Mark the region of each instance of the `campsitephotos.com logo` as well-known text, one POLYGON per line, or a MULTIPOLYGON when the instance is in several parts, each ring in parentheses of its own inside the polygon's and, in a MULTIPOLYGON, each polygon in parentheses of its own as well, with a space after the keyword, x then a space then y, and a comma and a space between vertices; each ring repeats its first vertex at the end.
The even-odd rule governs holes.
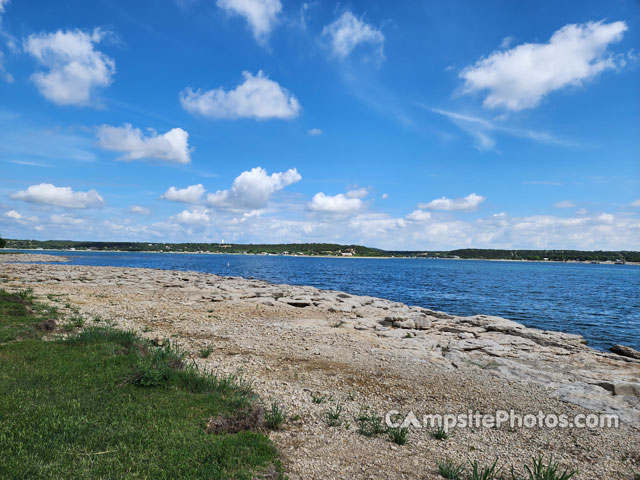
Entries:
POLYGON ((436 414, 425 414, 420 418, 412 412, 403 415, 397 410, 389 410, 385 416, 385 423, 392 428, 411 428, 420 429, 424 428, 431 429, 438 428, 447 431, 454 429, 463 429, 467 428, 476 429, 484 428, 491 429, 507 428, 514 429, 526 428, 567 429, 592 429, 619 428, 619 417, 615 414, 578 414, 571 416, 564 414, 549 413, 541 411, 534 413, 520 413, 513 410, 498 410, 489 414, 470 410, 463 414, 458 413, 436 414))

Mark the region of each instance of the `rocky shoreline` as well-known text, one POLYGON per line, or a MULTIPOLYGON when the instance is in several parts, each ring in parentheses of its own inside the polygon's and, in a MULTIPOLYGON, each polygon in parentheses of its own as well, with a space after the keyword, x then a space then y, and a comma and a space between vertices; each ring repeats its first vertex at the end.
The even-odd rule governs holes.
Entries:
POLYGON ((152 338, 171 338, 196 358, 198 350, 211 344, 214 353, 207 359, 196 359, 205 367, 221 373, 244 371, 263 398, 282 401, 293 419, 283 431, 271 434, 282 453, 290 478, 438 478, 435 463, 445 458, 474 459, 491 463, 497 457, 505 465, 517 465, 543 453, 580 472, 575 478, 629 478, 640 466, 640 359, 598 351, 586 346, 580 336, 528 328, 507 319, 482 315, 461 317, 381 299, 300 286, 278 285, 258 280, 197 273, 145 269, 9 262, 48 261, 45 255, 0 255, 0 276, 6 289, 30 288, 45 301, 58 301, 78 310, 89 321, 107 321, 152 338), (618 415, 623 423, 616 429, 456 429, 446 441, 434 440, 426 430, 412 430, 407 446, 397 447, 383 439, 363 437, 357 433, 354 418, 365 407, 381 415, 392 409, 417 415, 515 410, 524 413, 586 414, 595 412, 618 415), (328 427, 322 418, 328 406, 340 403, 345 420, 341 427, 328 427))

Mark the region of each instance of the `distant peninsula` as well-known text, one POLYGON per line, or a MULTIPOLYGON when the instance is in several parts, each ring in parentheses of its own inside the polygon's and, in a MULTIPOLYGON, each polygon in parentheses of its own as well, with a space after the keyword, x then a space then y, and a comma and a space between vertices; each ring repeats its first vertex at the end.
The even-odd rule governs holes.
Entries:
POLYGON ((460 249, 445 251, 422 251, 386 250, 358 245, 346 245, 327 243, 250 244, 218 243, 113 242, 54 240, 41 241, 30 240, 6 239, 6 249, 23 249, 103 251, 190 253, 286 255, 297 256, 371 257, 425 258, 438 259, 475 259, 537 261, 635 263, 640 262, 640 251, 601 251, 555 250, 483 249, 460 249))

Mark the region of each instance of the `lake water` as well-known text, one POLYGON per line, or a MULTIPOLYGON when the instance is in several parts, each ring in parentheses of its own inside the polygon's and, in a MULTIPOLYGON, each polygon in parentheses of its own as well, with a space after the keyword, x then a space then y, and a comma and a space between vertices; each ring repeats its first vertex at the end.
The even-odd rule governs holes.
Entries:
POLYGON ((640 350, 640 266, 624 265, 458 260, 340 258, 318 258, 278 256, 176 254, 114 252, 48 252, 43 253, 68 256, 74 264, 83 265, 139 267, 176 270, 189 270, 231 276, 253 277, 276 283, 310 285, 324 289, 339 290, 354 294, 375 296, 459 315, 487 314, 508 318, 531 327, 581 334, 592 347, 604 350, 617 342, 640 350))

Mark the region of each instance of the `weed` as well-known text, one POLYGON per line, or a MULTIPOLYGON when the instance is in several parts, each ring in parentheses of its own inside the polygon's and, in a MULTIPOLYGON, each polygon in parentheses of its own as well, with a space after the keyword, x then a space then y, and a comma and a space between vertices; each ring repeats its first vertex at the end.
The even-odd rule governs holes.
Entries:
POLYGON ((334 427, 339 426, 342 422, 341 416, 342 414, 342 406, 339 402, 335 404, 325 411, 325 416, 328 426, 334 427))
POLYGON ((471 462, 471 468, 472 466, 471 475, 468 480, 500 480, 499 474, 501 469, 497 467, 498 459, 496 458, 493 463, 489 466, 485 467, 481 467, 477 461, 471 462))
POLYGON ((272 430, 279 430, 283 423, 286 417, 285 411, 283 407, 276 401, 272 402, 270 410, 266 410, 264 419, 266 427, 272 430))
POLYGON ((316 404, 320 404, 324 403, 327 399, 327 397, 326 395, 322 395, 319 393, 312 393, 312 402, 316 404))
POLYGON ((205 347, 201 348, 199 351, 199 356, 204 359, 209 357, 213 352, 214 351, 214 347, 210 344, 205 347))
POLYGON ((464 463, 457 464, 448 459, 444 461, 437 463, 438 470, 440 475, 444 478, 448 480, 462 480, 462 476, 465 469, 464 463))
POLYGON ((439 440, 444 440, 448 439, 449 436, 447 431, 443 426, 439 426, 435 431, 431 432, 432 439, 433 438, 439 440))
POLYGON ((360 413, 357 419, 358 425, 359 426, 358 431, 360 434, 368 437, 372 437, 380 434, 385 433, 386 429, 383 423, 382 418, 373 414, 370 414, 365 411, 360 413))
POLYGON ((404 337, 405 339, 409 338, 413 338, 413 334, 409 332, 405 333, 404 337))
MULTIPOLYGON (((561 474, 559 471, 559 464, 553 462, 553 458, 551 456, 546 466, 542 455, 537 458, 532 458, 532 468, 525 464, 525 469, 528 475, 528 480, 568 480, 573 477, 576 473, 575 471, 570 472, 565 469, 561 474)), ((640 476, 636 475, 636 480, 640 480, 640 476)))
POLYGON ((408 427, 397 426, 399 427, 389 427, 387 430, 390 440, 398 445, 405 445, 408 440, 408 427))

